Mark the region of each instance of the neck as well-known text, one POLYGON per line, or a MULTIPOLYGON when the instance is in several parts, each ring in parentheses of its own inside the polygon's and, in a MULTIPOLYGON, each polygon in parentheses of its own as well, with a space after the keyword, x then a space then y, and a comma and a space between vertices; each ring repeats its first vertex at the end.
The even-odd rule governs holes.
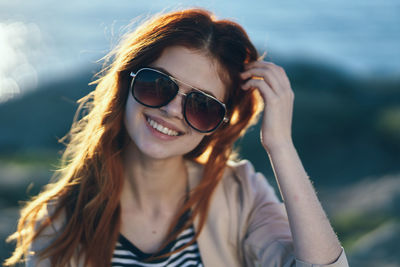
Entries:
POLYGON ((141 211, 156 213, 160 211, 168 212, 170 211, 173 213, 176 209, 171 210, 171 207, 181 207, 187 193, 187 170, 182 156, 163 159, 157 159, 151 158, 145 155, 132 143, 127 147, 123 155, 124 173, 124 186, 121 198, 121 202, 122 208, 126 207, 129 208, 133 207, 141 211))

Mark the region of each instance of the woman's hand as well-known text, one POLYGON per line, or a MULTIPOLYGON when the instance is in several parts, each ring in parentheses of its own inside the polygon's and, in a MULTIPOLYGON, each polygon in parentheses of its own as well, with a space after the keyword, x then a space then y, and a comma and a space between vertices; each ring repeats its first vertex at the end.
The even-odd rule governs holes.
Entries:
POLYGON ((245 71, 241 74, 241 78, 244 80, 250 79, 242 85, 242 89, 247 90, 256 88, 262 96, 265 104, 263 118, 261 133, 261 142, 268 153, 272 150, 277 147, 288 145, 292 145, 291 129, 293 108, 294 96, 289 80, 283 68, 270 62, 260 61, 255 61, 245 65, 245 71))

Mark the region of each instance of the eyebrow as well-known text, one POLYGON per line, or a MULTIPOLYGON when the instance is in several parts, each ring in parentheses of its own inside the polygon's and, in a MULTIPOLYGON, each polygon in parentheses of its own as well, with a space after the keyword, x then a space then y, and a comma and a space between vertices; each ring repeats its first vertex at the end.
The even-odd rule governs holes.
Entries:
POLYGON ((203 92, 214 97, 214 98, 218 99, 213 93, 207 90, 193 86, 189 85, 189 84, 178 79, 164 68, 163 67, 151 66, 150 67, 152 68, 160 71, 166 74, 181 83, 195 89, 203 92))

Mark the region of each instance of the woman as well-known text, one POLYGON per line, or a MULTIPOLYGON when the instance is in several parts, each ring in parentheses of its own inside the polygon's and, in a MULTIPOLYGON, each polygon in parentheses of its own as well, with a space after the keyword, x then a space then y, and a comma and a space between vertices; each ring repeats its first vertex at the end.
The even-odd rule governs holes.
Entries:
POLYGON ((17 239, 17 248, 6 264, 14 264, 26 255, 28 266, 209 266, 316 266, 347 266, 345 255, 324 213, 293 145, 291 135, 292 108, 294 96, 288 79, 283 69, 271 63, 258 60, 256 50, 241 27, 234 22, 216 19, 208 11, 196 9, 168 13, 148 21, 126 37, 110 56, 113 60, 98 79, 96 90, 81 101, 81 106, 89 111, 74 122, 63 158, 63 166, 56 175, 57 180, 23 208, 17 231, 10 239, 17 239), (232 161, 232 145, 256 119, 263 109, 261 142, 270 157, 285 205, 279 203, 274 192, 261 174, 255 173, 250 163, 232 161))

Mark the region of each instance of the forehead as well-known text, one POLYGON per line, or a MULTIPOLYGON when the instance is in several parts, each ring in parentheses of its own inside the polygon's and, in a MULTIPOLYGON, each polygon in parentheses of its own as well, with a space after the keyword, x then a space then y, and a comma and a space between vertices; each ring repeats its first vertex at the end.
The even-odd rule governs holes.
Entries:
POLYGON ((166 70, 173 77, 189 85, 204 91, 210 93, 220 100, 223 100, 225 93, 225 85, 221 79, 219 74, 218 63, 210 58, 210 57, 201 52, 193 50, 180 46, 167 47, 158 59, 151 64, 151 66, 166 70))

